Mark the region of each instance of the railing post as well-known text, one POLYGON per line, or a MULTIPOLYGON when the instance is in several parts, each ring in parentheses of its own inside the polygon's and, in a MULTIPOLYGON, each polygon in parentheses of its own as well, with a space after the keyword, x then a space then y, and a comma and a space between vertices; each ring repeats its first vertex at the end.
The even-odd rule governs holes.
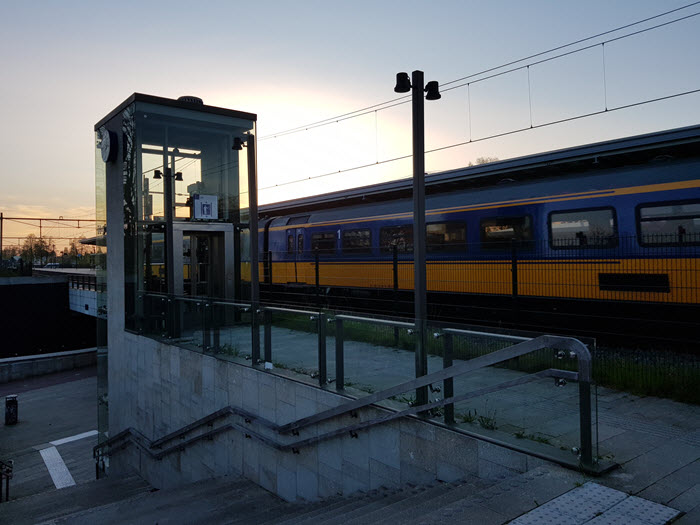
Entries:
POLYGON ((335 329, 336 333, 335 338, 335 355, 336 377, 336 390, 344 390, 344 347, 343 320, 339 318, 336 318, 335 323, 335 329))
POLYGON ((513 324, 518 322, 518 297, 519 293, 518 288, 518 267, 517 242, 514 237, 511 241, 511 260, 512 294, 511 316, 513 324))
POLYGON ((516 239, 511 239, 511 261, 512 283, 512 296, 514 300, 517 300, 518 294, 518 276, 517 253, 517 248, 516 239))
POLYGON ((268 250, 267 254, 268 270, 267 277, 267 281, 269 285, 272 285, 272 278, 273 280, 272 273, 272 252, 268 250))
POLYGON ((315 294, 316 302, 317 308, 319 304, 320 288, 320 279, 319 260, 320 258, 318 249, 314 250, 315 268, 315 294))
POLYGON ((322 387, 327 384, 327 367, 326 344, 326 314, 320 312, 317 318, 318 326, 318 359, 319 381, 319 385, 322 387))
POLYGON ((217 306, 212 302, 210 306, 211 316, 212 342, 213 351, 217 354, 220 350, 220 324, 219 319, 217 315, 217 306))
POLYGON ((209 303, 205 301, 206 302, 200 303, 203 307, 202 316, 203 342, 202 348, 205 353, 211 350, 211 329, 210 314, 211 308, 209 303))
MULTIPOLYGON (((264 312, 264 358, 265 362, 272 362, 272 312, 266 309, 264 312)), ((258 363, 260 361, 260 357, 258 352, 257 361, 258 363)))
MULTIPOLYGON (((257 304, 251 304, 250 310, 251 314, 251 358, 257 357, 259 360, 260 352, 260 329, 259 309, 257 304)), ((234 314, 234 320, 236 323, 239 319, 240 313, 234 314)), ((234 312, 238 312, 237 307, 234 312)))
POLYGON ((592 452, 593 446, 592 440, 591 395, 590 381, 579 379, 580 415, 580 428, 581 462, 584 466, 591 467, 593 464, 593 456, 592 452))
MULTIPOLYGON (((393 300, 393 311, 395 317, 397 313, 396 309, 398 304, 399 277, 398 279, 398 247, 395 243, 392 248, 393 258, 393 300)), ((394 346, 398 348, 399 342, 399 330, 398 326, 393 328, 394 336, 394 346)))
MULTIPOLYGON (((444 339, 443 350, 443 369, 453 366, 453 335, 448 333, 443 334, 444 339)), ((445 404, 444 411, 444 424, 451 425, 455 423, 454 414, 454 403, 445 404)), ((444 399, 446 399, 454 396, 454 379, 450 377, 444 380, 443 385, 444 399)))

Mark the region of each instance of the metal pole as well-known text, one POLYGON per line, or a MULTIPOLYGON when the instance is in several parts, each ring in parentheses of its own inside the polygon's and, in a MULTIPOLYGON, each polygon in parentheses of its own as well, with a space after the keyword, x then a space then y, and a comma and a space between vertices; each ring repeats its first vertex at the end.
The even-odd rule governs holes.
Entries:
MULTIPOLYGON (((443 335, 444 339, 443 354, 443 368, 447 368, 453 366, 453 335, 448 333, 443 335)), ((454 413, 454 403, 445 404, 444 418, 445 424, 450 425, 455 424, 454 413)), ((444 398, 449 398, 454 396, 454 379, 451 377, 444 380, 443 384, 444 398)))
POLYGON ((319 299, 320 295, 320 271, 319 267, 320 259, 318 248, 314 252, 315 264, 315 292, 316 306, 319 307, 320 301, 319 299))
POLYGON ((335 332, 335 339, 336 345, 335 349, 336 371, 336 390, 344 390, 344 347, 343 319, 336 319, 335 324, 336 331, 335 332))
POLYGON ((250 293, 251 303, 251 307, 253 314, 251 318, 251 341, 253 349, 253 354, 259 356, 260 352, 260 337, 257 311, 259 307, 259 276, 258 259, 259 255, 258 238, 258 213, 257 190, 257 171, 256 138, 252 133, 248 135, 247 148, 248 176, 249 216, 250 266, 251 289, 250 293))
MULTIPOLYGON (((416 340, 415 355, 415 367, 416 377, 421 377, 427 373, 427 329, 426 243, 425 208, 424 109, 424 74, 421 70, 412 71, 412 123, 413 145, 413 197, 414 215, 413 219, 414 227, 413 235, 414 239, 414 299, 416 340)), ((416 392, 416 404, 425 404, 428 400, 427 387, 420 387, 416 392)))
MULTIPOLYGON (((393 246, 393 289, 394 293, 393 298, 393 311, 395 317, 397 315, 398 299, 399 282, 398 273, 398 247, 395 243, 393 246)), ((393 329, 394 333, 394 346, 397 347, 399 346, 399 328, 395 326, 393 329)))
MULTIPOLYGON (((166 127, 164 136, 162 157, 163 161, 164 212, 165 226, 165 256, 166 288, 168 294, 174 294, 175 290, 175 279, 174 256, 175 252, 173 223, 174 217, 173 173, 174 167, 174 154, 172 158, 173 162, 171 167, 168 167, 169 163, 168 152, 168 131, 166 127)), ((167 324, 166 329, 169 337, 177 337, 179 332, 178 321, 179 319, 176 313, 177 301, 173 301, 168 305, 167 316, 167 324)))
POLYGON ((591 467, 593 466, 592 428, 591 409, 591 385, 589 380, 579 378, 580 422, 581 462, 584 466, 591 467))
POLYGON ((327 383, 327 366, 326 343, 326 315, 320 312, 317 319, 318 325, 318 356, 319 378, 319 386, 324 387, 327 383))
MULTIPOLYGON (((265 362, 272 362, 272 312, 266 309, 264 311, 264 358, 265 362)), ((255 347, 253 350, 253 363, 256 364, 259 362, 259 346, 257 349, 257 354, 255 347)))

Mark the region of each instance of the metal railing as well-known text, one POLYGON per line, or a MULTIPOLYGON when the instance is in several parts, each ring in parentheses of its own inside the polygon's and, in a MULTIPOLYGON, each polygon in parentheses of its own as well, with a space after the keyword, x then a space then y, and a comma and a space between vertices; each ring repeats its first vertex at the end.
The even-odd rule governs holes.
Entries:
MULTIPOLYGON (((524 447, 496 440, 492 437, 467 434, 571 467, 579 467, 589 473, 599 473, 603 467, 593 457, 591 406, 591 356, 585 345, 577 339, 545 335, 532 339, 515 336, 496 334, 498 338, 516 343, 505 348, 464 361, 454 362, 452 349, 454 336, 486 335, 482 332, 447 328, 438 335, 443 341, 443 369, 350 401, 338 406, 284 425, 278 425, 236 407, 225 407, 152 442, 134 429, 127 429, 94 448, 98 475, 105 455, 132 442, 146 451, 154 460, 182 450, 191 444, 229 430, 238 430, 248 438, 256 439, 276 449, 296 451, 305 446, 411 415, 423 415, 432 410, 444 407, 444 424, 454 428, 454 403, 525 384, 544 378, 553 378, 557 381, 573 380, 579 382, 580 455, 575 462, 561 456, 531 451, 524 447), (578 372, 551 368, 485 387, 455 395, 453 382, 456 377, 517 358, 545 348, 549 348, 568 353, 578 361, 578 372), (381 417, 348 426, 309 438, 300 438, 290 443, 284 435, 291 433, 295 435, 308 426, 331 420, 387 400, 399 394, 428 387, 439 382, 443 382, 444 398, 400 410, 394 410, 381 417), (166 448, 162 447, 177 438, 181 439, 206 425, 210 430, 166 448), (235 416, 244 422, 233 422, 214 428, 214 421, 235 416), (271 436, 253 429, 256 424, 273 432, 271 436)), ((251 313, 251 325, 254 333, 260 329, 255 319, 259 315, 263 316, 264 332, 263 355, 261 359, 259 346, 253 344, 251 358, 253 365, 272 363, 272 313, 279 313, 306 316, 315 321, 318 335, 318 383, 321 388, 328 388, 326 357, 327 323, 335 322, 335 390, 345 394, 345 322, 362 322, 409 330, 415 328, 412 323, 339 314, 329 320, 325 314, 313 311, 273 307, 262 307, 251 313)), ((217 305, 248 309, 250 305, 216 300, 217 305)), ((213 301, 199 300, 199 307, 204 307, 210 314, 213 301)), ((221 328, 214 322, 206 321, 213 332, 221 328)))
POLYGON ((5 501, 9 501, 10 493, 10 481, 13 477, 13 460, 5 461, 0 460, 0 502, 4 501, 2 495, 3 491, 3 480, 5 483, 5 501))

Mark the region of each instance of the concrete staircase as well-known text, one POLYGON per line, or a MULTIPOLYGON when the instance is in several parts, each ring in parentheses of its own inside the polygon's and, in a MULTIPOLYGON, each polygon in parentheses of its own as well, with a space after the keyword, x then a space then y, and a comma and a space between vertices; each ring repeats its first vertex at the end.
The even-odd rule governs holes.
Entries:
POLYGON ((240 478, 224 477, 166 490, 154 490, 138 477, 100 480, 22 498, 0 505, 0 522, 16 524, 141 524, 274 524, 295 525, 348 524, 388 524, 477 523, 481 525, 505 523, 576 487, 581 475, 556 467, 540 467, 530 472, 495 481, 472 478, 452 483, 435 483, 423 486, 376 490, 347 497, 337 496, 320 502, 306 503, 288 503, 247 480, 240 478))

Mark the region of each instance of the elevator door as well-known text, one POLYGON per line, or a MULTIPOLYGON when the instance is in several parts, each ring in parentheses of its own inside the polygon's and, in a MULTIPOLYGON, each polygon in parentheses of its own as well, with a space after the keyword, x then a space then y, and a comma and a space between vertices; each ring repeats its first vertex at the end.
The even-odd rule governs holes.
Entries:
POLYGON ((184 291, 185 295, 215 297, 224 297, 225 287, 224 278, 225 274, 224 245, 224 236, 220 233, 211 233, 191 232, 183 234, 184 276, 184 291))

